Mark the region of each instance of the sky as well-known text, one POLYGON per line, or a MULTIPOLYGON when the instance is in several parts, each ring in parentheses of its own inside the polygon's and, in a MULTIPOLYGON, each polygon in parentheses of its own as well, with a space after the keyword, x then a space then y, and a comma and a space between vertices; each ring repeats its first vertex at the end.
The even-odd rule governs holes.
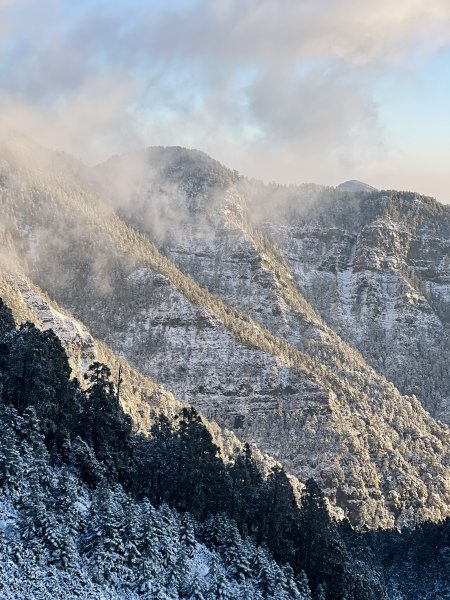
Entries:
POLYGON ((111 156, 151 145, 179 145, 200 149, 243 174, 268 181, 287 183, 313 182, 334 185, 349 179, 359 179, 379 188, 414 190, 450 204, 450 0, 250 0, 0 0, 0 129, 16 129, 45 145, 69 152, 91 165, 111 156))

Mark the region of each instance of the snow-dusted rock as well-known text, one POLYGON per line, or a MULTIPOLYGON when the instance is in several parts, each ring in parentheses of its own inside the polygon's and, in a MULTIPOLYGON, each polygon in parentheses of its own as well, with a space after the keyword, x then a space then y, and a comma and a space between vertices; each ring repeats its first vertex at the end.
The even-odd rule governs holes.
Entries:
POLYGON ((275 457, 299 478, 316 477, 332 501, 344 509, 354 523, 387 526, 406 521, 412 510, 417 518, 440 519, 450 512, 450 430, 434 420, 420 402, 431 409, 433 404, 414 387, 420 380, 428 391, 433 384, 440 417, 445 413, 445 379, 440 371, 445 363, 445 319, 448 263, 436 260, 437 253, 449 243, 444 224, 445 209, 435 203, 375 192, 361 196, 320 188, 266 189, 241 179, 205 156, 177 149, 151 150, 151 179, 132 183, 132 195, 114 195, 113 212, 104 205, 117 187, 112 173, 120 179, 120 159, 107 167, 108 180, 94 181, 103 198, 92 193, 90 185, 54 161, 51 169, 28 172, 22 168, 22 156, 6 162, 1 200, 6 213, 12 215, 7 224, 8 243, 33 280, 127 361, 189 403, 275 457), (428 368, 437 352, 436 373, 429 376, 428 368), (438 216, 422 214, 429 202, 438 216), (267 209, 272 195, 274 204, 272 214, 267 209))

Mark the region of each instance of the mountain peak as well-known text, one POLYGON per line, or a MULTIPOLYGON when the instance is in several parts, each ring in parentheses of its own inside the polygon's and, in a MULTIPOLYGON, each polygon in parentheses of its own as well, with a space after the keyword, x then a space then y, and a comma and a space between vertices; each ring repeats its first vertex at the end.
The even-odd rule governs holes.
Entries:
POLYGON ((341 191, 354 193, 357 192, 372 192, 378 190, 374 187, 358 180, 348 180, 338 185, 336 189, 341 191))

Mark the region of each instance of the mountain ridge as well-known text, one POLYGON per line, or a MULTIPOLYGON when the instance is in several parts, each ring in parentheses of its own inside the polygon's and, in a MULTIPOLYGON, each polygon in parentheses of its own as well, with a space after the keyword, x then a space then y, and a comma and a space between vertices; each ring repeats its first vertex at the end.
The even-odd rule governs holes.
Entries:
MULTIPOLYGON (((289 470, 303 478, 316 475, 333 501, 344 508, 354 524, 390 526, 408 522, 412 517, 441 519, 446 513, 448 454, 448 430, 431 419, 415 398, 402 397, 394 387, 374 372, 354 349, 348 349, 347 367, 339 366, 339 348, 347 348, 295 288, 301 312, 310 316, 305 320, 306 346, 301 350, 269 330, 261 321, 224 301, 193 279, 185 263, 181 271, 172 260, 167 236, 156 237, 159 251, 146 235, 124 223, 123 212, 116 217, 74 176, 64 180, 57 168, 56 174, 42 180, 42 172, 31 174, 32 196, 27 188, 27 175, 22 172, 13 212, 23 223, 9 234, 35 249, 24 252, 31 276, 63 304, 94 328, 94 333, 124 353, 145 373, 159 376, 177 395, 237 432, 283 462, 289 470), (64 241, 58 228, 62 218, 53 226, 49 220, 56 213, 64 216, 64 241), (37 214, 29 211, 31 197, 40 202, 37 214), (26 214, 18 210, 22 193, 26 214), (39 238, 51 241, 49 249, 39 242, 39 238), (327 358, 327 335, 333 349, 327 358), (400 476, 394 480, 387 474, 397 470, 400 476), (52 265, 53 254, 58 253, 58 265, 52 265), (433 483, 427 478, 430 471, 436 474, 433 483), (359 365, 353 375, 352 366, 359 365)), ((259 242, 250 247, 241 223, 224 222, 220 209, 228 204, 214 186, 209 198, 208 185, 185 183, 192 196, 176 196, 171 179, 162 200, 172 199, 176 205, 189 204, 182 230, 174 239, 206 226, 205 249, 201 249, 194 236, 197 253, 184 255, 195 263, 211 256, 225 275, 225 265, 233 265, 230 282, 245 276, 249 282, 247 301, 255 301, 254 307, 264 309, 263 298, 283 317, 289 313, 279 298, 279 290, 290 286, 295 273, 281 274, 286 264, 276 266, 277 260, 265 258, 259 242), (237 241, 242 248, 230 263, 225 247, 208 238, 213 230, 232 250, 237 241), (215 211, 210 218, 198 208, 212 199, 215 211), (249 257, 249 276, 242 269, 249 257), (255 288, 250 283, 259 279, 263 284, 255 288)), ((7 188, 12 194, 13 181, 7 188)), ((211 280, 206 285, 214 291, 211 280)))

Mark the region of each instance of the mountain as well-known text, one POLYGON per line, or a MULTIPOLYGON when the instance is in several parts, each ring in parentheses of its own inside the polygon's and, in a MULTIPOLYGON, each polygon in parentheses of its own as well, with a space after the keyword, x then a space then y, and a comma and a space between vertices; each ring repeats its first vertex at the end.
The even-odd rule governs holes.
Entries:
POLYGON ((446 381, 441 376, 448 350, 445 310, 447 262, 436 260, 441 247, 445 249, 447 209, 433 201, 406 194, 386 192, 359 195, 313 185, 284 187, 249 181, 201 153, 180 148, 158 148, 124 157, 117 157, 91 171, 67 157, 21 143, 8 143, 1 149, 1 204, 5 261, 21 266, 30 279, 89 328, 91 333, 144 374, 161 383, 177 397, 280 461, 289 472, 304 480, 314 476, 334 506, 356 526, 389 527, 425 519, 438 520, 450 514, 449 427, 433 418, 445 416, 446 381), (411 237, 393 233, 385 236, 388 216, 398 228, 408 225, 411 237), (408 358, 413 344, 419 341, 425 349, 408 358), (434 356, 438 360, 432 373, 429 368, 434 356))
POLYGON ((154 418, 149 437, 136 431, 120 404, 120 379, 115 387, 108 366, 94 361, 85 374, 83 387, 71 375, 68 357, 53 330, 43 331, 28 321, 17 327, 10 309, 0 301, 0 556, 0 589, 4 598, 113 598, 176 599, 309 600, 313 599, 333 600, 448 599, 448 535, 450 519, 441 524, 429 524, 402 532, 383 531, 358 533, 345 523, 336 523, 328 512, 323 494, 312 479, 306 482, 298 502, 284 471, 277 465, 264 475, 248 445, 225 462, 204 421, 193 408, 183 408, 171 418, 164 415, 154 418))
MULTIPOLYGON (((202 284, 247 312, 273 330, 286 332, 286 338, 298 345, 295 333, 301 325, 294 323, 286 324, 286 313, 279 299, 282 293, 286 297, 286 285, 270 286, 270 278, 284 270, 285 280, 293 280, 298 289, 293 293, 306 305, 307 319, 311 320, 311 308, 342 338, 362 353, 367 362, 405 394, 416 395, 433 416, 444 421, 449 419, 448 399, 450 395, 449 379, 445 376, 449 353, 449 263, 450 209, 432 199, 410 193, 378 192, 354 196, 327 188, 266 186, 233 181, 227 188, 227 193, 209 194, 208 203, 211 219, 206 223, 203 208, 182 221, 183 233, 170 231, 159 245, 179 266, 202 284), (268 282, 261 285, 252 271, 242 272, 241 246, 258 256, 276 253, 278 261, 260 259, 268 282), (217 196, 221 198, 224 218, 220 224, 217 196), (234 272, 226 271, 231 259, 238 264, 234 272), (229 249, 233 244, 237 246, 236 256, 232 256, 229 249), (223 201, 228 193, 228 205, 223 201), (272 314, 279 311, 282 318, 272 314)), ((155 203, 154 192, 147 189, 150 199, 134 194, 130 211, 129 196, 122 199, 122 209, 127 220, 154 240, 162 226, 146 219, 155 203)), ((179 149, 169 160, 170 165, 177 164, 179 174, 174 183, 203 180, 204 173, 191 168, 179 149)), ((116 159, 107 163, 119 180, 127 169, 116 159)), ((186 206, 180 209, 180 201, 172 210, 186 214, 186 206)), ((162 177, 166 182, 170 174, 163 173, 162 177)), ((312 337, 310 330, 305 337, 312 337)))
MULTIPOLYGON (((171 418, 187 405, 177 400, 171 392, 151 378, 144 376, 123 359, 112 352, 108 346, 93 337, 89 331, 83 324, 61 308, 23 274, 9 270, 3 265, 3 272, 0 276, 0 297, 7 303, 17 323, 30 322, 43 331, 53 331, 60 341, 67 355, 73 376, 82 383, 91 363, 100 362, 109 366, 113 380, 117 383, 120 376, 120 400, 122 408, 131 418, 136 431, 147 433, 158 416, 162 414, 171 418)), ((205 420, 205 424, 224 457, 231 457, 244 446, 232 432, 219 427, 216 423, 205 420)), ((256 448, 255 453, 266 472, 276 464, 274 460, 260 454, 256 448)))
POLYGON ((448 423, 450 419, 450 382, 446 375, 449 358, 450 260, 450 208, 431 199, 411 193, 377 192, 367 196, 337 198, 332 209, 328 206, 317 206, 314 214, 303 214, 296 222, 277 233, 297 283, 311 304, 340 336, 361 352, 367 361, 397 387, 403 394, 416 395, 428 411, 436 418, 448 423))
POLYGON ((343 192, 353 193, 360 192, 370 192, 377 191, 376 188, 365 183, 357 180, 348 180, 338 185, 336 189, 343 192))
MULTIPOLYGON (((202 420, 191 409, 181 409, 176 427, 163 415, 153 423, 151 439, 132 431, 130 418, 124 415, 106 365, 94 362, 88 370, 84 390, 70 375, 68 360, 55 333, 42 331, 29 322, 16 329, 11 310, 0 301, 0 419, 2 434, 0 441, 0 587, 2 598, 132 598, 257 598, 311 600, 306 574, 276 563, 271 552, 244 532, 239 514, 249 513, 236 491, 247 466, 253 472, 251 489, 261 503, 270 504, 274 491, 280 496, 278 480, 288 483, 280 468, 265 480, 248 450, 231 465, 225 466, 202 420)), ((291 511, 298 511, 291 489, 290 503, 291 511)), ((265 513, 270 524, 272 507, 265 513)), ((261 534, 262 520, 256 519, 261 534)))

